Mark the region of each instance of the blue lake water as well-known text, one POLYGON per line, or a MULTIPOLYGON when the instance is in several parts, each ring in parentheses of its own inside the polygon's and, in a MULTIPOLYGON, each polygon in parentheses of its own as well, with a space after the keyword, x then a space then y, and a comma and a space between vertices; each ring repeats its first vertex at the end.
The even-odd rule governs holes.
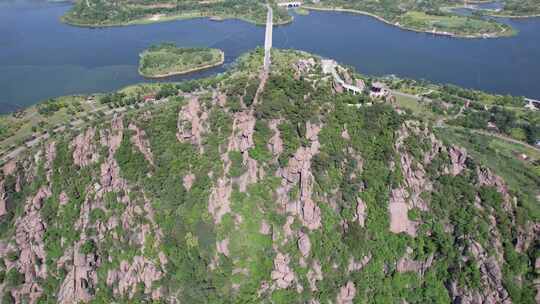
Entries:
MULTIPOLYGON (((167 81, 206 76, 226 70, 238 56, 264 43, 264 28, 237 20, 215 22, 204 19, 186 20, 146 25, 97 29, 72 27, 61 23, 59 19, 71 6, 67 3, 49 3, 37 0, 0 0, 0 113, 30 105, 51 97, 73 94, 111 91, 128 85, 145 81, 137 72, 138 54, 150 45, 166 41, 182 46, 202 46, 222 48, 226 55, 226 64, 221 67, 186 76, 171 78, 167 81)), ((361 73, 376 75, 390 74, 442 83, 450 83, 497 93, 521 95, 540 99, 540 18, 512 20, 506 20, 520 31, 517 37, 498 39, 454 39, 406 31, 387 25, 369 17, 347 13, 327 12, 311 12, 310 16, 296 16, 292 24, 274 28, 274 47, 295 48, 333 58, 344 64, 353 66, 361 73)))

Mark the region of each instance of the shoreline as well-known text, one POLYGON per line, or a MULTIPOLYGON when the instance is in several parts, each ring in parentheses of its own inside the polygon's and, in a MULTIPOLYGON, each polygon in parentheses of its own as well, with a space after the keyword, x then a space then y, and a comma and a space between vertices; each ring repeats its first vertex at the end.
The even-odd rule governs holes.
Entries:
POLYGON ((225 60, 225 56, 224 52, 220 49, 220 55, 221 57, 219 61, 215 63, 208 64, 203 66, 196 67, 181 71, 174 72, 170 72, 165 74, 150 75, 146 75, 141 72, 140 67, 138 70, 139 75, 147 79, 162 79, 174 76, 183 75, 195 72, 204 70, 223 65, 225 60))
MULTIPOLYGON (((158 15, 147 16, 124 22, 110 23, 101 24, 85 23, 80 22, 65 17, 69 15, 67 14, 60 17, 60 22, 72 26, 84 28, 100 28, 119 27, 139 25, 144 25, 158 23, 169 22, 181 20, 202 19, 208 19, 214 22, 221 22, 227 20, 239 20, 259 26, 265 26, 267 22, 261 22, 251 19, 237 16, 225 15, 226 16, 200 13, 190 13, 192 14, 174 15, 164 15, 156 16, 158 15)), ((278 22, 274 22, 274 25, 284 25, 292 23, 295 17, 291 16, 289 20, 278 22)))
POLYGON ((342 8, 323 7, 309 6, 302 6, 308 10, 323 11, 348 12, 349 13, 358 14, 368 16, 376 19, 388 25, 394 26, 403 30, 411 31, 413 32, 431 34, 439 36, 449 37, 454 38, 473 39, 502 38, 509 37, 516 34, 513 30, 506 30, 500 31, 496 33, 467 35, 447 32, 443 32, 424 30, 415 29, 391 22, 378 15, 364 11, 359 10, 342 8))

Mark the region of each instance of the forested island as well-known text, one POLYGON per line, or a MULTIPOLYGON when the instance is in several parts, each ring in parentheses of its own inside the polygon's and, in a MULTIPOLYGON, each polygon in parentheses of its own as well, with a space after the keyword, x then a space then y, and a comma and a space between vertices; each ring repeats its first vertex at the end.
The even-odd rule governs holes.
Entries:
POLYGON ((163 44, 152 46, 140 54, 139 69, 139 73, 143 76, 149 78, 161 78, 176 75, 185 74, 217 66, 223 64, 224 60, 224 52, 218 49, 208 48, 179 48, 175 45, 170 43, 163 43, 163 44))

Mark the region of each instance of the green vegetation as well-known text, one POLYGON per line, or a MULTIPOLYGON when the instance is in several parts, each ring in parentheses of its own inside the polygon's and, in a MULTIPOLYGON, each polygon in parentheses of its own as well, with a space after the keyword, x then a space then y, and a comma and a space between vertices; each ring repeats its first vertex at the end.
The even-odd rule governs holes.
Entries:
POLYGON ((160 78, 175 75, 188 73, 220 65, 224 62, 224 53, 218 49, 204 48, 177 48, 174 44, 164 43, 164 44, 153 46, 146 50, 140 55, 139 72, 142 76, 152 78, 160 78))
MULTIPOLYGON (((367 97, 335 93, 330 80, 321 73, 320 58, 296 51, 273 51, 273 67, 258 99, 254 101, 263 54, 261 48, 240 58, 235 68, 218 76, 189 82, 132 86, 119 92, 97 96, 91 105, 119 111, 113 122, 105 115, 74 130, 52 135, 55 151, 51 161, 47 146, 38 144, 11 173, 0 173, 8 213, 0 218, 1 239, 16 246, 0 258, 0 271, 8 288, 20 286, 26 278, 12 265, 22 258, 14 238, 20 233, 21 217, 28 214, 28 204, 37 209, 43 229, 45 260, 36 260, 36 266, 46 264, 47 277, 34 279, 43 292, 39 301, 54 304, 74 261, 69 260, 75 247, 87 257, 89 275, 83 286, 95 303, 122 303, 167 302, 173 298, 180 303, 306 303, 315 298, 321 303, 335 302, 342 287, 350 281, 355 287, 354 301, 364 303, 450 303, 460 296, 477 293, 482 297, 506 290, 514 303, 534 303, 534 265, 538 243, 532 228, 540 219, 536 196, 540 184, 539 151, 529 146, 508 141, 505 134, 528 134, 522 126, 534 126, 536 117, 519 110, 524 100, 446 86, 398 79, 382 79, 390 88, 427 97, 398 97, 396 103, 368 102, 367 97), (396 188, 406 192, 407 219, 416 223, 416 234, 393 233, 389 228, 393 220, 389 210, 396 188), (281 254, 288 256, 287 268, 295 275, 287 288, 277 288, 275 259, 281 254), (481 133, 485 123, 473 125, 462 106, 498 127, 501 138, 481 133), (112 285, 107 283, 110 272, 124 269, 137 273, 127 281, 129 292, 118 292, 118 281, 111 274, 112 285), (307 195, 312 200, 321 223, 311 230, 306 225, 306 201, 307 195), (316 62, 310 71, 297 75, 293 65, 310 57, 316 62), (85 139, 83 150, 72 139, 91 125, 96 134, 85 139), (200 138, 179 136, 182 128, 198 122, 200 138), (468 149, 466 158, 457 162, 451 152, 454 145, 468 149), (310 239, 310 250, 304 256, 299 246, 301 234, 310 239), (42 187, 51 190, 43 202, 33 202, 33 197, 42 187), (314 265, 321 265, 321 278, 313 281, 314 265), (139 101, 150 94, 161 102, 143 103, 139 101), (496 176, 483 176, 488 168, 502 180, 489 184, 496 176), (218 219, 212 204, 220 204, 224 211, 218 219), (146 271, 151 285, 135 279, 146 271), (281 141, 280 150, 269 144, 276 135, 281 141), (152 292, 160 289, 161 300, 152 300, 152 292), (183 114, 196 102, 197 113, 183 114), (356 268, 351 263, 365 260, 365 265, 356 268), (519 159, 515 154, 527 154, 528 160, 519 159), (238 149, 236 140, 242 141, 242 150, 238 149), (88 164, 76 161, 82 157, 88 164)), ((67 108, 45 105, 53 118, 67 108)), ((351 72, 355 79, 375 80, 351 72)), ((15 300, 4 293, 3 303, 15 300)))
MULTIPOLYGON (((265 24, 267 10, 265 1, 257 0, 243 0, 211 1, 197 0, 181 1, 161 0, 157 1, 131 0, 122 0, 114 2, 103 0, 78 0, 73 8, 63 17, 63 21, 73 25, 82 26, 109 26, 147 23, 167 21, 177 19, 212 17, 217 19, 234 18, 245 20, 257 24, 265 24)), ((292 20, 285 9, 274 6, 274 23, 279 24, 287 23, 292 20)))
POLYGON ((321 1, 306 1, 307 7, 317 9, 343 10, 372 15, 388 23, 407 29, 424 32, 430 32, 461 37, 491 37, 508 36, 514 34, 513 30, 507 25, 497 22, 483 19, 482 17, 474 15, 470 16, 459 16, 446 8, 456 5, 455 1, 447 0, 421 1, 406 0, 394 1, 360 0, 353 1, 337 0, 323 0, 321 1))
POLYGON ((508 16, 515 17, 540 16, 540 1, 536 0, 506 0, 504 4, 503 10, 492 13, 495 15, 508 16))
POLYGON ((459 36, 499 35, 499 36, 512 34, 508 26, 493 21, 489 22, 479 18, 474 18, 451 15, 429 15, 424 12, 414 12, 408 12, 403 15, 400 20, 400 24, 408 28, 420 31, 424 31, 428 29, 434 29, 435 32, 444 33, 455 34, 459 36))

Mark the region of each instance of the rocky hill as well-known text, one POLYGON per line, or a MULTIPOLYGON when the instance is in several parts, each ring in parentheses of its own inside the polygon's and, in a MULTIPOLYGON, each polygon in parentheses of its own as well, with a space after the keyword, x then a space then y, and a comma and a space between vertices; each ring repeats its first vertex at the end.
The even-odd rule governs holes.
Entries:
MULTIPOLYGON (((0 178, 0 270, 2 303, 441 303, 534 303, 540 301, 538 276, 540 227, 538 201, 525 194, 525 180, 540 185, 537 173, 521 174, 517 188, 497 173, 501 168, 489 167, 464 148, 442 136, 428 123, 386 101, 351 103, 356 97, 338 92, 331 76, 323 73, 320 58, 300 52, 276 51, 270 75, 259 74, 263 54, 259 51, 244 56, 232 72, 188 84, 163 85, 165 102, 142 106, 107 119, 91 122, 80 132, 62 132, 4 166, 0 178)), ((341 76, 347 81, 358 76, 344 69, 341 76)))

